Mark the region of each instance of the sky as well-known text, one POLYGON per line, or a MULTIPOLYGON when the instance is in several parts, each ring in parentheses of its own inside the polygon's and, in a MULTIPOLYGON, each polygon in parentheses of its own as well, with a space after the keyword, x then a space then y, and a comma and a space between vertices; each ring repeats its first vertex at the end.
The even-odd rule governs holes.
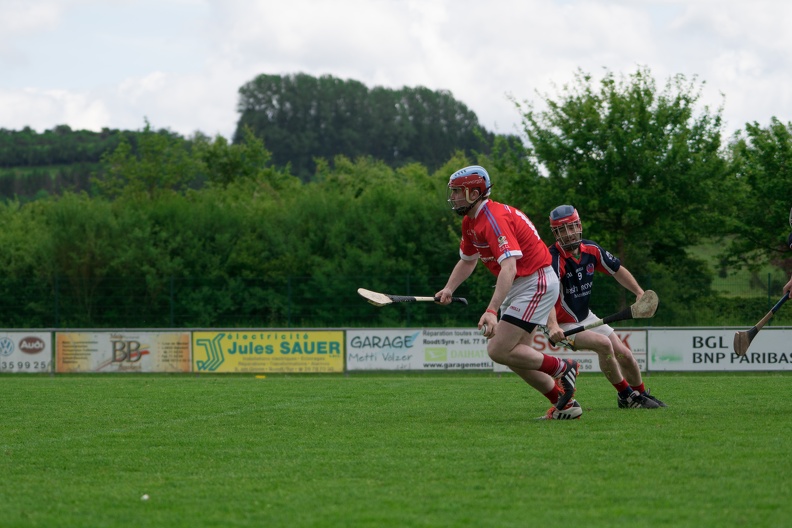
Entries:
POLYGON ((514 102, 541 104, 541 95, 557 96, 580 70, 600 79, 605 72, 625 77, 643 67, 649 70, 661 89, 670 77, 680 74, 701 84, 700 108, 723 109, 725 135, 741 129, 749 122, 767 126, 773 116, 789 123, 792 113, 792 1, 774 0, 385 0, 0 0, 0 128, 19 130, 28 126, 39 132, 64 124, 74 129, 143 129, 147 120, 154 129, 166 128, 188 137, 198 132, 232 138, 238 118, 238 88, 261 74, 327 76, 395 89, 420 86, 450 92, 478 116, 481 126, 500 134, 520 134, 521 114, 514 102))

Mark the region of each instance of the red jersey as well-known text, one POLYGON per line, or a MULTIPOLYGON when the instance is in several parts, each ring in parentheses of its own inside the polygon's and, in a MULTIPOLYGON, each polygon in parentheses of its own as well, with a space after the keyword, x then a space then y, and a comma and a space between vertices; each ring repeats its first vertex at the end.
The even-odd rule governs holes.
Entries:
POLYGON ((496 277, 501 270, 500 263, 504 258, 515 257, 517 270, 516 277, 528 276, 551 263, 551 258, 548 248, 542 241, 534 225, 524 213, 513 207, 490 200, 485 200, 477 211, 474 220, 465 215, 462 222, 462 239, 460 245, 460 257, 465 260, 472 260, 479 258, 496 277))

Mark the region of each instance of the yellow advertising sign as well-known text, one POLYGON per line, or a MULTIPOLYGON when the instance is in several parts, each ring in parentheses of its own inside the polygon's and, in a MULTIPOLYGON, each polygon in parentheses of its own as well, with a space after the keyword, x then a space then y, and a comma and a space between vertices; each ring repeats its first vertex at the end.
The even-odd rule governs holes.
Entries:
POLYGON ((252 373, 331 373, 344 372, 344 331, 293 331, 230 330, 226 331, 193 331, 193 367, 195 372, 252 373))

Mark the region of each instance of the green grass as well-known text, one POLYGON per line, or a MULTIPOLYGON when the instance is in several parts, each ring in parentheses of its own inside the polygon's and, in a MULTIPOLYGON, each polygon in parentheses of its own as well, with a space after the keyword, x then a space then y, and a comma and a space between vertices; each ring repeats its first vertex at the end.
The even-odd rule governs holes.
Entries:
POLYGON ((758 267, 757 271, 752 271, 746 268, 742 268, 738 270, 730 269, 725 277, 719 275, 720 269, 717 255, 724 250, 724 243, 706 243, 689 248, 688 252, 693 256, 706 262, 714 274, 713 289, 718 293, 728 296, 768 296, 768 277, 775 286, 770 287, 772 297, 777 292, 781 297, 781 286, 788 281, 789 276, 780 268, 767 264, 758 267))
POLYGON ((0 479, 0 524, 4 526, 334 527, 341 526, 400 527, 468 526, 472 527, 579 526, 671 527, 788 526, 790 517, 792 373, 647 374, 645 383, 670 407, 658 410, 618 410, 614 390, 600 373, 580 375, 578 398, 585 411, 581 421, 540 423, 531 419, 545 412, 548 402, 514 376, 488 373, 311 375, 307 376, 232 376, 100 375, 68 376, 0 375, 3 386, 0 479))

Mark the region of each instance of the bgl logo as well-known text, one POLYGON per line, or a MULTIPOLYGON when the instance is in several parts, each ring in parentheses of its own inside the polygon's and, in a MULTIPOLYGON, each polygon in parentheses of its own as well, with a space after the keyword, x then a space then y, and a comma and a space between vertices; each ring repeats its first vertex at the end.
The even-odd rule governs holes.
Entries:
POLYGON ((112 361, 121 363, 125 361, 133 363, 138 362, 145 355, 149 354, 149 350, 145 349, 141 350, 141 346, 140 342, 136 341, 112 340, 112 361))

